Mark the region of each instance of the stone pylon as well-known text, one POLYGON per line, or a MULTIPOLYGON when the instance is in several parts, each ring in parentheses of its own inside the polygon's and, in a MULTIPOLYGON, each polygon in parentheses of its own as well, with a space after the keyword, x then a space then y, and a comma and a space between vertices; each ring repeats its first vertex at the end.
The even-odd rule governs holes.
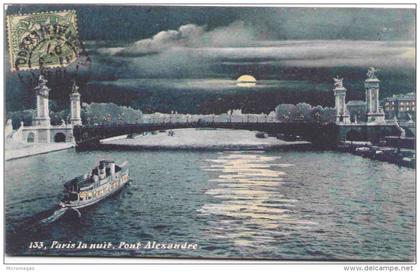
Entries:
POLYGON ((47 127, 50 126, 49 107, 49 93, 50 89, 46 86, 47 80, 41 75, 40 74, 38 84, 35 88, 35 90, 37 94, 37 108, 35 120, 35 125, 38 126, 43 126, 47 127))
POLYGON ((75 81, 73 81, 72 92, 71 90, 70 99, 70 106, 71 116, 70 121, 73 126, 76 125, 82 125, 81 114, 80 98, 80 94, 78 91, 78 86, 77 86, 75 81))
POLYGON ((346 102, 345 101, 346 93, 347 89, 343 86, 343 78, 341 78, 335 77, 337 78, 333 78, 335 82, 334 85, 334 90, 333 88, 335 99, 336 119, 336 123, 339 124, 345 124, 350 123, 350 116, 347 110, 346 102))
POLYGON ((374 122, 377 123, 385 123, 385 115, 379 104, 379 100, 380 80, 376 76, 377 70, 373 67, 369 67, 367 75, 367 79, 366 79, 364 84, 365 88, 365 92, 367 109, 367 122, 370 123, 374 122))
POLYGON ((42 76, 44 75, 40 75, 39 78, 38 84, 35 88, 37 95, 37 107, 36 116, 34 120, 34 126, 37 126, 37 143, 50 143, 50 131, 51 123, 50 125, 49 106, 49 93, 50 89, 48 88, 46 84, 49 81, 42 76))

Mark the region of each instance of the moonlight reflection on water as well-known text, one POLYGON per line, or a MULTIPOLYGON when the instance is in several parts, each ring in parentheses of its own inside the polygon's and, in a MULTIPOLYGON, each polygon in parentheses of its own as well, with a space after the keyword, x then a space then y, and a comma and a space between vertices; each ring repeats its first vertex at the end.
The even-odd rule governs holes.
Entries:
POLYGON ((205 204, 199 211, 205 215, 215 215, 219 219, 212 222, 215 223, 209 231, 209 235, 222 239, 230 238, 243 255, 251 255, 262 246, 266 252, 271 246, 274 251, 276 244, 276 236, 287 236, 293 228, 309 229, 311 225, 317 224, 316 222, 301 220, 295 213, 293 209, 297 200, 282 194, 280 188, 286 181, 286 169, 292 171, 295 165, 291 164, 278 163, 279 157, 268 156, 263 153, 248 153, 234 152, 221 154, 217 159, 208 160, 211 164, 209 168, 204 168, 205 171, 213 171, 219 174, 218 178, 209 181, 216 183, 216 187, 205 192, 221 201, 213 204, 205 204))

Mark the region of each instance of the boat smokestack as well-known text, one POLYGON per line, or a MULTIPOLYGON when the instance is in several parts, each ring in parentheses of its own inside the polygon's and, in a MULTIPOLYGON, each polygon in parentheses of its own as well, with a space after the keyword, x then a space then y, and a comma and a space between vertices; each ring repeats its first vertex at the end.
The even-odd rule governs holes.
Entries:
POLYGON ((99 177, 97 175, 93 175, 93 180, 95 183, 96 185, 99 180, 99 177))
POLYGON ((105 167, 106 166, 101 163, 99 167, 98 168, 98 174, 100 179, 104 179, 106 175, 105 167))
POLYGON ((109 164, 110 174, 113 175, 115 174, 115 164, 116 163, 112 162, 109 164))

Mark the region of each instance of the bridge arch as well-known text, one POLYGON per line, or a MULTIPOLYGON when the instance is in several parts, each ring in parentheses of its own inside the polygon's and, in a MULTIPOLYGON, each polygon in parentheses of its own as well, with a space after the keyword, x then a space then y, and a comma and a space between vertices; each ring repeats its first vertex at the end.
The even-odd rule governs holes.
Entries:
POLYGON ((65 142, 66 140, 66 135, 62 132, 57 132, 54 136, 54 142, 65 142))
POLYGON ((34 143, 35 141, 35 133, 33 132, 29 132, 27 136, 27 142, 30 143, 34 143))

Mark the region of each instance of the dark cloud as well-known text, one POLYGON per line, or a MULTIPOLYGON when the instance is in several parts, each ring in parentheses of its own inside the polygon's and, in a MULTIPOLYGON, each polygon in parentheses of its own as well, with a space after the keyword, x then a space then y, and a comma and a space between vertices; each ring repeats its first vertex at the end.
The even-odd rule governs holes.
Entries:
POLYGON ((182 25, 176 30, 167 30, 158 32, 150 38, 142 39, 124 47, 99 48, 99 53, 106 54, 117 56, 122 56, 133 57, 159 53, 175 48, 191 48, 210 47, 214 48, 219 47, 228 47, 252 45, 252 42, 257 39, 254 29, 245 25, 243 21, 236 21, 226 26, 216 28, 212 30, 207 30, 206 26, 200 26, 193 24, 182 25))
POLYGON ((243 7, 175 6, 105 5, 68 5, 15 4, 8 5, 7 14, 25 13, 52 10, 75 9, 78 15, 79 32, 84 40, 101 40, 132 41, 145 39, 159 32, 169 29, 176 29, 182 25, 193 24, 201 26, 206 25, 209 30, 228 25, 236 21, 242 21, 258 30, 258 36, 263 39, 337 39, 360 40, 414 40, 415 30, 415 9, 371 8, 331 8, 309 7, 243 7))
POLYGON ((262 13, 257 10, 249 9, 241 10, 241 18, 248 18, 245 20, 257 27, 262 37, 268 37, 273 39, 290 40, 325 39, 368 40, 380 41, 393 40, 414 40, 415 34, 415 9, 359 8, 331 8, 315 7, 313 8, 263 8, 262 13))
MULTIPOLYGON (((383 68, 396 68, 413 69, 415 65, 415 46, 413 41, 360 41, 338 40, 310 40, 288 41, 277 40, 271 41, 259 40, 256 30, 240 21, 236 21, 227 26, 208 30, 204 27, 190 24, 181 26, 176 30, 170 30, 162 31, 147 39, 143 39, 127 45, 118 47, 99 48, 98 53, 109 58, 118 59, 126 64, 114 68, 119 71, 124 70, 121 74, 125 77, 141 78, 146 77, 180 78, 211 77, 221 77, 230 78, 236 74, 224 74, 224 66, 238 67, 255 65, 269 67, 275 67, 279 66, 288 67, 360 67, 377 66, 383 68)), ((266 77, 272 77, 268 73, 266 77)))
MULTIPOLYGON (((399 9, 296 8, 264 7, 183 7, 121 6, 74 6, 14 5, 8 8, 7 13, 65 9, 76 8, 80 34, 93 61, 90 82, 82 91, 85 101, 114 101, 135 107, 159 110, 209 111, 213 107, 220 107, 222 111, 230 107, 244 107, 251 111, 268 111, 276 104, 285 102, 292 103, 305 101, 314 104, 332 104, 331 77, 338 74, 344 76, 349 98, 354 99, 363 99, 363 80, 368 66, 378 66, 381 70, 379 74, 382 81, 381 97, 396 93, 413 91, 415 87, 415 10, 399 9), (242 89, 237 87, 234 80, 242 74, 252 74, 259 82, 255 88, 242 89)), ((13 108, 18 101, 20 85, 13 81, 15 75, 9 75, 6 94, 7 106, 13 108)))

